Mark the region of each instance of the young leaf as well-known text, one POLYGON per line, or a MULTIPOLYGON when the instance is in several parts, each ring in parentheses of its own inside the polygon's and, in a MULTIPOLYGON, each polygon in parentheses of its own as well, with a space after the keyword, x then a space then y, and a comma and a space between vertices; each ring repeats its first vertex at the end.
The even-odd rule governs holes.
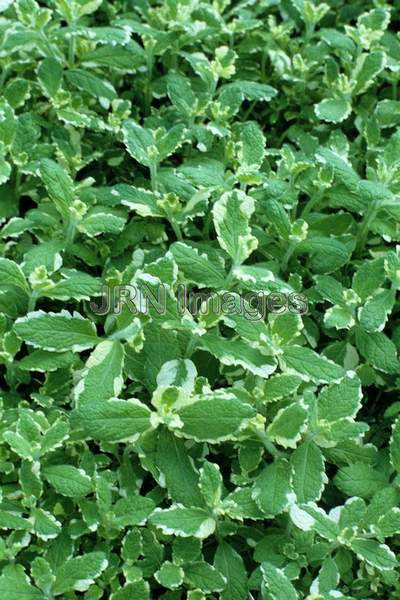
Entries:
POLYGON ((249 221, 254 211, 254 201, 242 191, 235 190, 233 191, 224 193, 218 201, 214 204, 213 211, 214 224, 221 247, 228 252, 233 261, 234 265, 240 265, 253 251, 257 246, 257 240, 251 233, 249 225, 249 221))

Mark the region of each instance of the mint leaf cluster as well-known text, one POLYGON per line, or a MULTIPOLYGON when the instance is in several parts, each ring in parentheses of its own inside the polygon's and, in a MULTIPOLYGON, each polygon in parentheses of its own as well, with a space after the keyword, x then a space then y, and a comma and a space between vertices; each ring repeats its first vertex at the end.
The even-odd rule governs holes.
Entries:
POLYGON ((0 597, 9 600, 329 600, 365 600, 399 598, 400 474, 400 330, 398 292, 400 285, 400 52, 398 4, 377 0, 212 0, 0 0, 0 365, 2 380, 0 395, 0 597), (197 311, 182 305, 181 290, 200 295, 197 311), (103 311, 104 290, 111 291, 113 304, 103 311), (163 312, 154 300, 162 288, 163 312), (256 302, 268 295, 266 311, 256 302))

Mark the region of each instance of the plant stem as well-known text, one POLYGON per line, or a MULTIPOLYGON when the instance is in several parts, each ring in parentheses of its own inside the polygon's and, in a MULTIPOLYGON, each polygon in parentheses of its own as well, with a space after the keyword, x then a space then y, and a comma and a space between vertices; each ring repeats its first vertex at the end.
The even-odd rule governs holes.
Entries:
POLYGON ((76 233, 76 222, 73 216, 71 215, 67 223, 66 230, 66 247, 69 247, 73 243, 76 233))
POLYGON ((19 200, 20 195, 21 179, 21 173, 19 169, 17 167, 16 173, 14 191, 15 199, 18 200, 19 200))
POLYGON ((301 214, 302 218, 306 217, 315 207, 321 199, 322 197, 322 193, 320 192, 316 192, 312 198, 308 201, 303 210, 301 214))
POLYGON ((212 214, 211 210, 209 210, 204 221, 203 232, 203 239, 207 239, 209 238, 209 234, 212 221, 212 214))
POLYGON ((70 67, 74 66, 76 47, 76 39, 74 34, 75 32, 75 23, 74 21, 71 25, 71 30, 72 30, 70 35, 68 53, 68 62, 70 67))
POLYGON ((198 337, 196 334, 192 334, 186 348, 185 355, 186 358, 190 358, 192 355, 197 345, 198 337))
POLYGON ((356 248, 358 253, 361 253, 363 250, 367 241, 368 234, 370 226, 376 215, 380 207, 381 203, 381 199, 378 199, 372 202, 368 208, 366 212, 363 220, 361 223, 360 229, 357 236, 358 239, 356 248))
POLYGON ((177 237, 178 241, 182 241, 183 239, 182 233, 179 225, 172 217, 169 221, 174 232, 176 237, 177 237))
POLYGON ((278 458, 285 455, 283 453, 277 449, 269 438, 269 437, 266 432, 255 431, 257 436, 263 444, 265 448, 270 454, 276 458, 278 458))
POLYGON ((150 167, 150 168, 151 187, 153 192, 156 192, 158 188, 157 175, 157 167, 158 167, 157 163, 152 163, 150 167))
POLYGON ((39 296, 39 291, 34 289, 31 294, 28 304, 28 312, 30 312, 34 311, 36 304, 36 302, 39 296))
POLYGON ((395 79, 392 83, 392 98, 393 100, 397 100, 397 89, 398 81, 396 80, 395 79))
POLYGON ((232 286, 234 275, 234 271, 235 269, 238 265, 234 262, 232 262, 232 264, 228 273, 225 283, 227 289, 229 290, 232 286))
POLYGON ((154 58, 153 57, 153 52, 151 48, 147 48, 147 80, 145 92, 145 114, 149 116, 151 108, 152 92, 152 78, 154 58))
POLYGON ((289 245, 282 259, 281 270, 284 272, 286 272, 288 265, 288 263, 292 255, 295 248, 295 244, 293 242, 289 242, 289 245))
POLYGON ((0 76, 0 91, 3 87, 9 72, 10 68, 8 67, 4 67, 0 76))
POLYGON ((252 112, 256 104, 256 101, 252 101, 249 107, 245 113, 242 119, 243 122, 245 122, 248 118, 252 112))

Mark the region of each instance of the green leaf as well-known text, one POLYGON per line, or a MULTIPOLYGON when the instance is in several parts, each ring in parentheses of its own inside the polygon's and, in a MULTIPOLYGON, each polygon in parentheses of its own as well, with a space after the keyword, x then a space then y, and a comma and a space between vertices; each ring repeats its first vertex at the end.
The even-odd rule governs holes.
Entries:
POLYGON ((18 264, 11 260, 4 258, 0 258, 0 288, 10 288, 14 287, 22 290, 25 294, 29 293, 29 287, 22 270, 18 264))
POLYGON ((384 264, 382 258, 377 258, 377 259, 365 261, 359 266, 353 277, 352 287, 359 297, 364 301, 375 292, 377 288, 381 287, 385 279, 384 264))
POLYGON ((70 208, 74 200, 74 185, 69 173, 53 160, 45 158, 40 161, 40 176, 46 188, 48 194, 60 214, 63 218, 68 217, 70 208))
POLYGON ((160 162, 164 160, 169 156, 175 152, 175 151, 182 143, 185 131, 185 126, 182 124, 177 124, 164 133, 160 136, 156 134, 156 144, 158 155, 158 161, 160 162))
POLYGON ((164 429, 159 432, 157 448, 156 464, 161 473, 164 477, 169 496, 176 502, 184 504, 186 506, 203 506, 204 502, 200 493, 198 485, 199 481, 199 475, 183 441, 175 437, 171 431, 164 429))
POLYGON ((153 136, 152 131, 142 127, 133 121, 125 121, 123 127, 124 142, 130 155, 138 162, 148 167, 150 167, 157 158, 155 143, 153 136))
POLYGON ((110 101, 114 100, 117 96, 115 89, 110 82, 102 79, 92 74, 90 71, 82 69, 70 69, 65 72, 66 79, 75 87, 87 93, 93 97, 110 101))
POLYGON ((320 420, 324 420, 332 422, 348 417, 355 417, 361 406, 362 395, 360 382, 358 378, 349 374, 339 383, 334 383, 329 386, 322 389, 318 398, 318 416, 320 420))
POLYGON ((128 206, 132 210, 136 211, 140 216, 145 217, 151 216, 154 217, 161 217, 165 216, 164 212, 161 208, 158 203, 159 196, 153 192, 125 184, 118 184, 111 189, 111 193, 124 205, 128 206))
POLYGON ((273 358, 264 355, 257 349, 250 346, 245 342, 239 339, 233 339, 223 338, 211 332, 201 337, 201 343, 202 347, 214 356, 219 359, 222 364, 241 366, 254 374, 265 378, 275 371, 277 365, 273 358))
POLYGON ((37 371, 41 372, 54 371, 58 369, 70 366, 74 361, 74 356, 72 352, 63 352, 61 353, 49 352, 45 350, 35 350, 19 361, 18 366, 19 369, 30 371, 37 371))
POLYGON ((349 101, 345 98, 341 97, 326 99, 323 100, 315 106, 315 112, 318 118, 324 121, 335 123, 339 123, 346 119, 350 115, 351 111, 351 105, 349 101))
POLYGON ((294 345, 285 347, 283 354, 283 359, 289 372, 300 375, 304 381, 311 381, 315 383, 329 383, 337 381, 344 377, 345 373, 344 369, 332 361, 318 354, 309 348, 294 345))
POLYGON ((226 578, 226 587, 221 593, 221 600, 246 600, 248 596, 248 588, 246 571, 244 563, 242 558, 230 544, 225 541, 221 541, 218 546, 217 550, 214 557, 214 564, 218 571, 226 578))
POLYGON ((325 483, 327 483, 327 478, 325 474, 324 459, 321 451, 317 445, 311 441, 306 441, 299 445, 291 456, 291 463, 293 471, 292 480, 293 489, 296 495, 298 503, 306 503, 310 501, 319 500, 321 496, 325 483))
POLYGON ((252 496, 261 510, 270 518, 283 512, 289 506, 289 495, 291 491, 291 471, 289 463, 284 459, 279 459, 266 467, 257 478, 254 484, 252 492, 252 496))
POLYGON ((113 522, 115 526, 122 528, 128 526, 143 525, 154 509, 154 503, 151 498, 144 497, 137 494, 126 497, 118 500, 113 508, 114 514, 113 522))
POLYGON ((382 71, 385 66, 386 58, 385 53, 381 51, 377 51, 361 55, 359 59, 354 73, 355 83, 353 90, 353 94, 359 94, 366 91, 374 82, 375 77, 382 71))
POLYGON ((64 464, 66 465, 52 465, 45 468, 44 475, 47 480, 54 489, 63 496, 72 497, 82 497, 87 495, 93 491, 93 487, 91 479, 84 471, 73 466, 64 464))
POLYGON ((390 456, 392 465, 397 472, 400 472, 400 418, 397 418, 392 428, 392 432, 390 440, 390 456))
POLYGON ((223 481, 219 467, 213 463, 205 461, 203 465, 200 469, 199 487, 202 495, 207 505, 211 507, 215 507, 219 505, 221 501, 222 489, 223 481))
POLYGON ((360 327, 356 327, 356 342, 357 348, 363 357, 375 368, 386 373, 397 373, 399 370, 399 363, 397 355, 396 347, 392 341, 382 332, 365 333, 360 327))
POLYGON ((79 408, 86 403, 98 403, 102 400, 107 400, 113 397, 118 396, 122 388, 123 382, 122 372, 124 363, 124 351, 120 341, 114 341, 106 340, 98 344, 87 361, 84 369, 81 373, 81 378, 75 387, 74 392, 75 399, 79 408))
POLYGON ((205 562, 198 561, 185 566, 185 580, 191 587, 199 589, 205 593, 220 592, 224 590, 227 582, 225 577, 215 568, 211 565, 205 562))
POLYGON ((224 193, 218 201, 214 204, 213 211, 214 224, 221 247, 228 252, 233 261, 234 265, 239 265, 257 248, 257 240, 251 233, 249 225, 249 221, 254 211, 254 201, 242 191, 235 190, 233 191, 224 193))
POLYGON ((399 565, 395 555, 387 545, 378 543, 377 541, 370 539, 355 538, 350 540, 348 544, 351 549, 355 552, 360 559, 366 561, 367 563, 380 570, 386 570, 391 571, 399 565))
POLYGON ((322 274, 333 273, 347 263, 350 259, 354 246, 354 240, 346 239, 342 240, 332 237, 315 236, 306 239, 298 244, 296 248, 296 253, 300 255, 305 254, 310 254, 310 264, 311 268, 314 273, 322 274))
POLYGON ((265 139, 261 129, 259 127, 255 122, 248 122, 243 125, 240 130, 240 137, 238 157, 241 168, 245 165, 255 167, 260 167, 263 161, 265 152, 265 139))
POLYGON ((208 512, 200 508, 187 508, 179 504, 175 504, 171 508, 163 510, 157 507, 149 519, 155 526, 166 534, 172 534, 181 537, 193 537, 201 539, 207 538, 214 532, 216 524, 214 519, 210 517, 208 512))
POLYGON ((38 508, 32 511, 33 526, 33 530, 36 535, 41 539, 45 541, 56 538, 61 531, 61 523, 50 513, 42 509, 38 508))
POLYGON ((74 590, 81 592, 86 591, 90 586, 101 574, 108 567, 108 563, 106 556, 103 552, 92 552, 66 561, 56 572, 56 580, 53 589, 54 593, 61 594, 74 590))
POLYGON ((299 506, 292 504, 290 508, 290 516, 294 524, 300 529, 304 531, 315 531, 323 538, 331 542, 335 541, 340 531, 337 522, 328 516, 323 509, 319 507, 314 502, 310 502, 307 504, 303 504, 299 506))
POLYGON ((307 415, 307 408, 302 401, 293 403, 284 408, 280 409, 268 427, 267 432, 270 438, 276 443, 286 448, 288 447, 295 448, 303 433, 306 427, 307 415))
POLYGON ((142 403, 136 399, 133 398, 125 400, 114 399, 95 401, 88 401, 78 408, 75 414, 75 418, 77 425, 83 426, 84 432, 93 439, 105 442, 109 442, 134 441, 145 431, 150 428, 150 421, 151 411, 142 403))
POLYGON ((37 72, 39 82, 47 95, 51 98, 54 98, 60 87, 62 81, 63 73, 61 64, 53 57, 48 57, 43 60, 38 67, 37 72))
POLYGON ((238 80, 224 86, 224 88, 231 88, 238 89, 243 96, 248 100, 265 101, 270 101, 273 97, 277 95, 278 91, 269 85, 261 83, 256 81, 244 80, 238 80))
POLYGON ((195 381, 197 374, 196 368, 193 362, 188 359, 173 359, 175 360, 168 361, 163 364, 157 376, 157 385, 160 387, 168 387, 172 386, 181 388, 190 395, 193 390, 195 381))
POLYGON ((184 572, 182 568, 166 560, 161 567, 154 575, 157 581, 164 587, 172 590, 178 588, 182 585, 184 577, 184 572))
POLYGON ((58 313, 40 311, 29 312, 27 316, 16 320, 14 326, 14 330, 18 337, 28 344, 48 351, 63 352, 68 350, 79 351, 91 348, 99 341, 97 337, 96 330, 94 324, 77 313, 71 314, 64 310, 58 313))
POLYGON ((190 404, 176 411, 176 413, 182 423, 177 432, 187 437, 192 438, 198 441, 207 441, 211 443, 215 443, 230 439, 234 439, 239 432, 256 413, 254 408, 231 395, 226 396, 214 394, 209 396, 200 397, 190 404), (213 414, 213 419, 210 423, 209 415, 213 414))
POLYGON ((25 574, 22 566, 17 564, 5 566, 0 579, 0 592, 5 599, 10 600, 45 600, 45 595, 38 589, 30 584, 29 580, 25 574))
POLYGON ((335 484, 341 491, 349 496, 358 496, 364 498, 370 498, 376 492, 386 485, 387 481, 385 474, 364 463, 360 463, 354 462, 353 464, 340 468, 335 478, 335 484))
POLYGON ((63 269, 60 273, 62 277, 59 281, 50 287, 41 291, 41 295, 54 299, 65 300, 73 299, 78 300, 90 300, 92 297, 99 296, 101 292, 101 281, 98 279, 84 272, 78 271, 74 269, 63 269))
POLYGON ((195 283, 200 287, 206 287, 220 289, 224 287, 226 275, 224 267, 224 263, 222 259, 217 260, 216 257, 201 252, 199 248, 192 247, 184 243, 176 242, 169 248, 175 261, 187 280, 195 283))
POLYGON ((189 79, 181 74, 172 72, 168 74, 167 85, 168 95, 171 101, 178 110, 186 116, 190 116, 196 108, 197 99, 195 94, 192 89, 189 79))
POLYGON ((264 383, 264 398, 266 402, 274 402, 290 396, 296 392, 302 382, 302 378, 296 375, 289 375, 284 373, 282 374, 278 374, 271 377, 264 383))
POLYGON ((289 579, 282 569, 277 568, 271 563, 262 563, 261 569, 264 582, 268 591, 275 600, 297 600, 298 596, 296 591, 289 579))
POLYGON ((3 439, 8 443, 11 448, 16 454, 22 458, 32 459, 34 454, 34 450, 30 442, 23 437, 19 433, 10 431, 6 431, 3 435, 3 439))
POLYGON ((395 300, 395 290, 391 289, 378 289, 374 294, 374 295, 367 299, 364 305, 358 310, 358 317, 360 325, 366 332, 370 333, 378 331, 382 331, 393 308, 395 300))

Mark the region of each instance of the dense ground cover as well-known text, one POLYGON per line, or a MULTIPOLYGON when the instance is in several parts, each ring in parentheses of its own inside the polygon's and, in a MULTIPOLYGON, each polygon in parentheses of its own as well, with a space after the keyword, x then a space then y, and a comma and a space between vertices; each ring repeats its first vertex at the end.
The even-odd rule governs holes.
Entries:
POLYGON ((400 444, 399 359, 400 332, 396 294, 400 284, 400 202, 400 103, 397 86, 400 75, 399 2, 281 0, 217 1, 0 0, 0 237, 1 424, 0 429, 0 597, 9 600, 81 599, 140 600, 148 599, 301 600, 400 598, 397 552, 400 530, 400 444), (166 311, 125 300, 118 311, 99 310, 101 288, 157 295, 162 284, 166 311), (183 309, 176 292, 184 285, 187 292, 206 292, 202 313, 183 309), (255 313, 254 296, 271 294, 260 317, 255 313), (224 294, 227 306, 218 310, 213 302, 224 294))

